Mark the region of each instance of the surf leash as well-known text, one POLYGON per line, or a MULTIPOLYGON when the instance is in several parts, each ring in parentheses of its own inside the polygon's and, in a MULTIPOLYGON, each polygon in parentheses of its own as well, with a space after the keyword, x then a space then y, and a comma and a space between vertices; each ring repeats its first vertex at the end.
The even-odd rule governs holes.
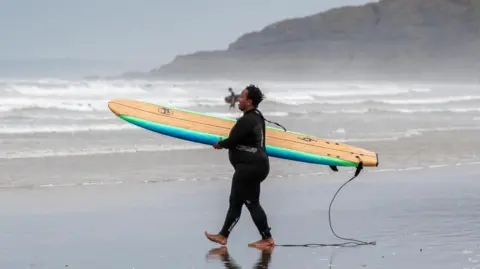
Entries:
MULTIPOLYGON (((275 244, 275 246, 288 247, 326 247, 330 246, 337 247, 353 247, 367 245, 376 245, 376 241, 366 242, 368 241, 363 241, 355 239, 347 238, 339 236, 334 230, 332 225, 331 216, 331 208, 334 201, 337 195, 341 189, 358 176, 363 168, 363 164, 364 163, 360 162, 357 167, 354 176, 347 181, 339 187, 332 199, 329 206, 328 215, 330 228, 333 234, 339 239, 346 241, 342 243, 322 244, 318 243, 298 244, 275 244)), ((333 171, 338 171, 337 169, 333 171)))
POLYGON ((263 120, 270 123, 278 126, 284 130, 286 133, 287 131, 287 129, 283 126, 280 124, 276 122, 271 121, 266 119, 261 112, 257 109, 254 110, 261 116, 263 120))
MULTIPOLYGON (((331 216, 331 208, 334 201, 341 189, 358 176, 363 169, 363 163, 361 160, 357 166, 357 167, 353 177, 348 180, 343 184, 339 188, 336 192, 332 199, 330 203, 328 212, 329 224, 331 232, 339 239, 346 241, 342 243, 322 244, 318 243, 298 244, 275 244, 275 246, 286 247, 325 247, 329 246, 338 247, 353 247, 367 245, 376 245, 376 241, 371 241, 371 242, 354 239, 342 237, 338 235, 334 230, 332 225, 331 216)), ((257 113, 261 116, 264 121, 274 124, 282 128, 286 132, 288 132, 286 128, 278 123, 267 120, 259 110, 255 109, 257 113)), ((334 166, 329 166, 333 171, 338 172, 338 168, 334 166)))

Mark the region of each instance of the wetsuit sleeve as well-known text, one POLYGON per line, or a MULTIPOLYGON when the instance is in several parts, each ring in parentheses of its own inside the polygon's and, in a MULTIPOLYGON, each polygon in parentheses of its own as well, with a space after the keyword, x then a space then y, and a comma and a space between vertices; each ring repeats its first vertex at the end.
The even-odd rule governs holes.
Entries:
POLYGON ((241 117, 236 123, 232 129, 229 135, 229 137, 224 140, 219 141, 219 145, 224 148, 230 149, 235 147, 241 139, 251 131, 253 126, 255 122, 253 120, 246 117, 241 117))

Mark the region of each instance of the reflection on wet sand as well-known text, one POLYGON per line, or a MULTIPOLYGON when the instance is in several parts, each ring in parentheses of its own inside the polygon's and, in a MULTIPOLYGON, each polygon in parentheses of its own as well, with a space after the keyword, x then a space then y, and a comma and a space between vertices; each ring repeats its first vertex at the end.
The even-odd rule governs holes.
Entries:
MULTIPOLYGON (((223 246, 222 247, 214 248, 209 251, 207 255, 207 260, 218 259, 222 261, 226 269, 240 269, 241 267, 237 264, 233 258, 229 253, 227 247, 223 246)), ((273 248, 264 248, 260 249, 261 254, 255 265, 251 269, 267 269, 271 261, 271 257, 273 252, 273 248)))

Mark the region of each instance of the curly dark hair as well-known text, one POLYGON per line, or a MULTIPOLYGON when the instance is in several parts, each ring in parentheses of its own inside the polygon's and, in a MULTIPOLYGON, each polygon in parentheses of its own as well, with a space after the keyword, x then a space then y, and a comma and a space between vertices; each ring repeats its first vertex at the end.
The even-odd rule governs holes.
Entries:
POLYGON ((252 84, 245 88, 247 91, 247 95, 248 99, 252 100, 252 104, 256 109, 258 106, 264 98, 264 95, 260 89, 256 86, 252 84))

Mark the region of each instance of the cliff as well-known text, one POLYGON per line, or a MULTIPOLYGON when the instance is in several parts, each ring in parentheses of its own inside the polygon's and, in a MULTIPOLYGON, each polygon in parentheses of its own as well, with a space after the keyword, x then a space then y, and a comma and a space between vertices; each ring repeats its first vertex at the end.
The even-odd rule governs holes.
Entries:
POLYGON ((229 45, 227 50, 221 51, 198 52, 188 55, 177 56, 172 62, 151 71, 150 75, 160 76, 225 77, 265 77, 272 78, 276 77, 323 78, 408 78, 414 77, 434 79, 438 77, 450 76, 465 79, 478 75, 480 70, 480 0, 383 0, 377 3, 337 8, 306 17, 284 20, 267 26, 259 31, 245 34, 229 45))

